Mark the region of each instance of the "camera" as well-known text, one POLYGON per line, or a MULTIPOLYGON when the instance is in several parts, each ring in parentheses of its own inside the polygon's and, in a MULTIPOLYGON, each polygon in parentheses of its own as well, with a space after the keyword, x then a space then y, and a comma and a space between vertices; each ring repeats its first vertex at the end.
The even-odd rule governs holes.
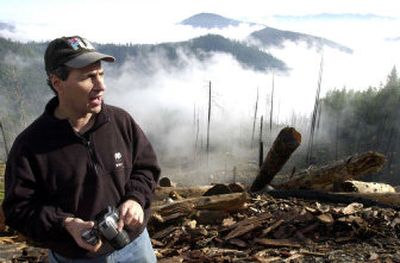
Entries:
POLYGON ((117 225, 119 219, 119 215, 118 210, 114 207, 108 206, 105 210, 101 211, 95 218, 95 226, 91 229, 84 231, 81 236, 84 240, 92 245, 97 244, 100 238, 104 239, 114 248, 118 250, 124 247, 129 243, 130 243, 130 239, 126 231, 122 229, 121 231, 118 230, 117 225))

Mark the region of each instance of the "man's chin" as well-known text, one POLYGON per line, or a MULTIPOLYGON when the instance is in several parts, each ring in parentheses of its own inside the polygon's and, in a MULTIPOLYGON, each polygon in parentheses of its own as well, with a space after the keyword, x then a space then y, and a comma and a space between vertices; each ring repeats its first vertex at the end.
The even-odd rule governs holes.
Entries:
POLYGON ((97 105, 99 106, 91 107, 89 110, 90 112, 94 114, 96 114, 100 112, 102 108, 102 105, 97 105))

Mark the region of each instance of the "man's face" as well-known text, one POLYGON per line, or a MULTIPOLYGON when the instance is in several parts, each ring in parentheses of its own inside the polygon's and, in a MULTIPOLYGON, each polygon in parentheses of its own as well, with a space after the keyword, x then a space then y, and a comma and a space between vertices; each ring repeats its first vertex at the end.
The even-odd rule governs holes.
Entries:
POLYGON ((104 71, 100 62, 78 69, 72 69, 68 77, 65 81, 61 81, 61 88, 58 92, 58 96, 60 101, 60 105, 66 108, 70 112, 79 116, 89 113, 96 113, 100 112, 102 106, 103 96, 105 90, 104 77, 104 71))

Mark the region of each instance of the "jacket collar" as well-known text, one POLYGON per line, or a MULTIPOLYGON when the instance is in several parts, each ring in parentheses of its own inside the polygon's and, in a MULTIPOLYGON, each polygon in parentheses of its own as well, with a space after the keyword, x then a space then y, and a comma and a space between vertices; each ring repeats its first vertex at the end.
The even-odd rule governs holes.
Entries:
MULTIPOLYGON (((70 126, 68 120, 61 120, 57 118, 54 116, 54 112, 59 103, 58 97, 56 96, 55 96, 48 102, 45 108, 45 112, 44 113, 45 117, 54 122, 56 122, 62 124, 68 124, 68 126, 70 126)), ((95 118, 96 118, 95 122, 93 126, 89 131, 93 131, 97 129, 108 122, 109 122, 110 119, 107 108, 108 108, 108 105, 103 102, 101 111, 97 114, 95 118)))

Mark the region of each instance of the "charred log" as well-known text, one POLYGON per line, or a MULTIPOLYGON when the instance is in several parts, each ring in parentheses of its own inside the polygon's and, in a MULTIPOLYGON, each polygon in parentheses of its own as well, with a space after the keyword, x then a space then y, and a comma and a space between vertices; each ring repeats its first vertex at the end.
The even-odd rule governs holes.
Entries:
POLYGON ((291 127, 287 127, 282 129, 275 140, 264 161, 260 169, 260 171, 253 183, 250 189, 253 192, 259 191, 272 181, 275 175, 280 171, 283 166, 287 161, 291 155, 297 148, 301 142, 301 134, 291 127))
POLYGON ((400 194, 371 194, 349 193, 338 193, 326 192, 314 190, 301 190, 297 189, 291 190, 277 190, 271 190, 265 193, 275 198, 298 198, 308 200, 313 200, 321 202, 325 202, 337 204, 341 203, 344 204, 348 204, 356 202, 361 203, 365 206, 373 207, 390 208, 400 211, 400 194))
POLYGON ((342 182, 347 180, 359 178, 365 175, 372 174, 380 171, 383 167, 386 161, 385 155, 377 152, 370 151, 358 155, 354 155, 340 161, 320 167, 310 167, 307 169, 294 174, 287 182, 272 185, 276 188, 283 189, 303 189, 326 190, 332 190, 333 184, 338 182, 342 182))

